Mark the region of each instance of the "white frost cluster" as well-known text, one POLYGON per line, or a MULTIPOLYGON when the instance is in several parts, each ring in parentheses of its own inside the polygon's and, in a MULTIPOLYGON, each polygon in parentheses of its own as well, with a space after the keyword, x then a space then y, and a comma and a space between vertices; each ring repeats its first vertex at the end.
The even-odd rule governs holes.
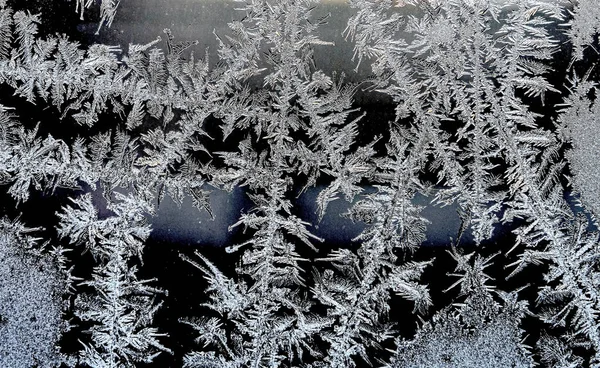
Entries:
POLYGON ((68 278, 57 262, 56 258, 36 251, 36 246, 27 235, 23 234, 25 228, 17 223, 10 223, 5 220, 0 220, 0 366, 15 368, 28 368, 32 367, 47 368, 57 367, 66 359, 60 352, 59 341, 68 325, 63 316, 66 306, 64 300, 68 285, 68 278))
MULTIPOLYGON (((193 42, 179 42, 168 28, 152 42, 121 47, 99 44, 83 47, 65 35, 45 35, 40 15, 13 10, 8 1, 0 0, 0 86, 14 96, 0 100, 0 184, 8 206, 22 206, 35 190, 51 195, 60 188, 70 197, 57 212, 50 234, 70 251, 82 251, 92 265, 79 265, 60 248, 51 252, 34 246, 17 224, 0 223, 0 366, 12 368, 66 364, 95 368, 139 367, 169 358, 174 342, 155 318, 162 305, 175 302, 150 279, 139 277, 154 271, 144 267, 145 245, 153 230, 149 221, 167 195, 178 205, 189 199, 195 207, 215 217, 210 201, 211 190, 243 190, 250 204, 228 228, 237 231, 235 242, 213 252, 229 253, 236 260, 229 268, 216 264, 205 249, 181 253, 182 266, 203 275, 206 284, 196 285, 201 315, 168 316, 196 334, 197 347, 170 359, 187 368, 350 368, 368 366, 407 367, 600 367, 600 264, 598 180, 599 132, 598 74, 589 62, 597 59, 600 10, 596 0, 566 2, 559 0, 348 0, 351 15, 345 28, 337 30, 353 47, 352 64, 369 69, 361 84, 350 84, 342 73, 325 73, 315 54, 337 46, 319 36, 329 16, 317 16, 321 4, 315 0, 235 0, 239 18, 228 23, 225 31, 214 32, 219 47, 198 58, 193 42), (344 218, 361 224, 361 232, 345 244, 332 245, 305 217, 297 203, 310 187, 322 188, 314 202, 316 222, 332 215, 332 201, 351 202, 344 218), (432 207, 453 206, 462 224, 448 241, 449 254, 436 257, 423 245, 429 232, 441 225, 428 221, 422 198, 432 207), (65 358, 56 346, 66 326, 62 315, 63 295, 70 286, 79 352, 65 358), (390 102, 390 114, 377 114, 353 100, 358 93, 390 102), (30 122, 22 106, 36 106, 42 121, 30 122), (456 264, 455 281, 441 272, 451 261, 456 264), (81 281, 63 270, 80 266, 81 281), (403 335, 408 325, 417 327, 416 336, 403 335), (450 301, 444 306, 438 298, 442 288, 450 301)), ((113 22, 119 0, 76 0, 77 12, 99 5, 99 30, 113 22)))

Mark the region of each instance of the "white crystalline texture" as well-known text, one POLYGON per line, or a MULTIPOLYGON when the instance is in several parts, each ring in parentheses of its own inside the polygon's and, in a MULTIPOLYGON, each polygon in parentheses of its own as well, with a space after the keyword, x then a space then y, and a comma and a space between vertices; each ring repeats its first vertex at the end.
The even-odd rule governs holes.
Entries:
MULTIPOLYGON (((567 33, 571 39, 574 50, 573 59, 578 60, 583 59, 586 48, 591 47, 598 41, 598 32, 600 29, 600 7, 597 0, 579 0, 574 2, 575 5, 572 11, 573 18, 569 24, 569 28, 567 33)), ((596 53, 599 51, 594 48, 596 53)))
MULTIPOLYGON (((103 26, 110 27, 116 15, 120 0, 100 0, 100 19, 98 28, 96 34, 99 33, 103 26)), ((98 1, 90 0, 76 0, 76 11, 79 12, 81 18, 83 21, 84 13, 85 9, 87 9, 91 6, 98 3, 98 1)))
POLYGON ((63 297, 66 279, 51 257, 35 254, 25 249, 26 244, 2 221, 0 225, 0 366, 14 368, 30 368, 36 366, 40 368, 50 368, 59 366, 64 359, 59 350, 58 343, 67 323, 63 319, 63 297))
POLYGON ((503 315, 498 315, 489 323, 484 326, 469 329, 461 322, 448 317, 425 335, 418 338, 408 347, 397 354, 398 362, 392 367, 397 368, 452 368, 456 367, 467 368, 493 368, 510 367, 521 368, 530 367, 532 362, 519 349, 518 343, 520 334, 514 321, 509 320, 503 315))
MULTIPOLYGON (((61 35, 43 35, 42 16, 21 10, 14 12, 0 0, 0 86, 10 94, 0 104, 0 183, 10 205, 27 203, 33 190, 54 194, 60 187, 73 189, 54 218, 56 235, 72 250, 89 250, 95 263, 74 290, 72 311, 81 327, 78 363, 92 368, 135 367, 167 354, 173 341, 154 320, 165 293, 142 275, 157 271, 142 264, 152 228, 148 221, 166 195, 180 205, 186 200, 212 215, 210 187, 228 191, 243 189, 250 204, 229 227, 237 239, 222 250, 201 250, 180 257, 204 277, 204 289, 197 293, 204 309, 195 316, 168 316, 196 331, 198 346, 176 357, 184 367, 350 368, 388 364, 392 367, 528 367, 540 362, 550 367, 600 366, 600 253, 597 217, 600 212, 600 104, 596 102, 598 73, 590 65, 597 57, 600 8, 597 0, 350 0, 348 27, 335 30, 354 49, 353 66, 368 68, 358 86, 346 82, 343 75, 320 71, 319 54, 338 51, 317 31, 329 17, 316 15, 321 5, 317 0, 235 0, 239 18, 214 32, 218 46, 200 60, 191 53, 192 41, 178 43, 169 29, 148 44, 123 47, 96 44, 85 48, 61 35), (423 245, 429 233, 443 227, 428 220, 426 209, 446 205, 457 210, 461 224, 448 238, 459 281, 438 277, 449 257, 433 257, 423 245), (355 238, 333 246, 317 223, 327 220, 342 199, 352 203, 345 216, 364 227, 355 238), (323 188, 314 200, 315 213, 306 215, 299 205, 306 190, 313 186, 323 188), (354 100, 357 94, 388 103, 390 117, 354 100), (231 267, 221 269, 205 251, 234 253, 231 267), (20 108, 30 103, 42 116, 38 125, 20 108), (417 334, 403 341, 405 319, 417 324, 417 334), (438 289, 447 287, 452 305, 439 305, 438 289), (542 326, 533 331, 522 331, 525 318, 542 326), (580 195, 585 208, 574 211, 572 198, 580 195), (459 252, 468 241, 475 251, 465 257, 459 252), (88 187, 102 191, 103 201, 92 194, 88 187), (414 309, 399 316, 403 303, 414 309), (432 202, 416 205, 424 197, 432 202)), ((56 347, 65 325, 61 313, 65 278, 56 260, 34 247, 17 225, 1 222, 0 227, 0 368, 55 367, 64 360, 56 347)), ((98 6, 99 31, 114 20, 120 0, 75 0, 74 5, 81 16, 98 6)))

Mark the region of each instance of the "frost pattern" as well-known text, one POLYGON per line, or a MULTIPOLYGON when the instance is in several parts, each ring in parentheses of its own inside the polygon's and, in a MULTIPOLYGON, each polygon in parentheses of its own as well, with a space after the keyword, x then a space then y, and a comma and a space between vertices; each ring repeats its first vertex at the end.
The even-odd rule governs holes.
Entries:
POLYGON ((56 367, 63 363, 70 363, 70 359, 60 352, 59 341, 62 335, 69 327, 63 316, 67 304, 65 296, 69 291, 71 282, 69 272, 62 266, 63 256, 60 249, 48 250, 41 249, 36 238, 29 235, 37 229, 26 228, 22 224, 2 219, 0 223, 0 302, 0 361, 5 367, 26 368, 34 366, 46 368, 56 367))
POLYGON ((137 267, 129 265, 134 256, 141 257, 144 240, 149 236, 150 228, 144 223, 142 201, 132 196, 126 196, 116 193, 116 201, 107 207, 116 214, 103 220, 99 220, 89 193, 74 200, 75 207, 65 207, 64 212, 59 214, 60 222, 58 232, 61 237, 69 237, 70 242, 76 244, 83 243, 100 263, 94 268, 92 279, 85 281, 81 284, 92 289, 94 294, 81 294, 74 300, 75 314, 83 321, 90 322, 91 343, 82 345, 84 349, 81 353, 81 362, 91 367, 135 367, 138 362, 150 363, 161 352, 170 351, 160 343, 159 337, 166 336, 158 332, 156 328, 151 326, 154 314, 161 304, 153 304, 153 296, 161 291, 146 284, 155 280, 139 280, 136 276, 137 267))
POLYGON ((569 27, 567 33, 572 43, 574 50, 573 60, 582 60, 584 57, 584 52, 586 48, 593 48, 596 53, 598 53, 597 45, 598 41, 598 35, 600 20, 600 11, 593 0, 580 0, 575 3, 572 12, 572 19, 565 25, 569 27))
MULTIPOLYGON (((96 34, 98 34, 103 26, 110 27, 116 15, 118 6, 119 6, 121 0, 99 0, 99 6, 100 16, 99 25, 96 34)), ((84 15, 85 9, 89 9, 93 4, 98 3, 98 1, 90 0, 76 0, 76 10, 80 15, 81 20, 84 20, 84 15)))
POLYGON ((519 327, 519 323, 527 310, 526 302, 518 301, 516 293, 508 294, 495 291, 493 286, 486 284, 490 277, 485 274, 485 268, 491 264, 491 257, 486 260, 472 254, 465 255, 454 253, 453 256, 457 262, 456 270, 461 272, 455 275, 461 278, 453 285, 460 285, 460 294, 467 297, 457 308, 447 307, 433 316, 431 321, 422 326, 412 341, 400 341, 391 367, 531 367, 533 363, 526 346, 520 343, 523 332, 519 327), (501 299, 501 303, 494 300, 501 299))
MULTIPOLYGON (((179 42, 169 29, 149 44, 120 47, 96 44, 85 49, 65 36, 41 36, 40 16, 12 9, 0 0, 0 83, 15 94, 0 105, 0 179, 12 204, 19 207, 30 200, 32 190, 53 194, 60 188, 69 188, 70 202, 62 204, 53 230, 57 241, 72 251, 89 252, 95 266, 77 282, 65 269, 75 261, 61 251, 15 250, 16 240, 0 242, 1 255, 24 254, 25 264, 48 265, 52 253, 58 262, 38 295, 55 294, 48 324, 53 338, 32 346, 34 338, 1 356, 4 366, 65 364, 93 367, 136 367, 172 352, 169 338, 154 321, 168 292, 152 286, 158 280, 139 277, 151 228, 147 220, 167 195, 179 205, 189 196, 195 207, 212 215, 210 187, 230 191, 242 186, 252 204, 229 229, 242 229, 242 240, 223 249, 238 258, 231 272, 219 268, 203 249, 180 256, 183 263, 206 278, 202 316, 175 316, 197 335, 197 348, 176 359, 183 367, 312 367, 519 366, 541 365, 553 367, 600 366, 598 243, 596 165, 597 75, 586 62, 595 56, 600 19, 594 1, 565 2, 528 0, 349 0, 352 15, 343 33, 353 46, 355 67, 366 64, 372 74, 362 85, 349 84, 340 72, 329 75, 314 64, 314 54, 335 46, 316 35, 329 18, 315 16, 316 0, 237 0, 240 18, 229 23, 225 34, 216 33, 218 51, 199 60, 190 50, 196 42, 179 42), (345 200, 352 203, 344 218, 364 225, 364 230, 347 244, 330 247, 298 210, 295 199, 317 184, 322 189, 316 197, 316 222, 331 215, 331 202, 345 200), (449 256, 432 257, 423 246, 428 232, 436 228, 416 202, 419 197, 431 198, 431 206, 456 206, 462 225, 449 241, 449 256), (72 313, 81 332, 79 353, 66 358, 53 350, 64 325, 58 312, 64 290, 53 292, 57 285, 70 285, 73 293, 72 313), (14 100, 52 110, 64 124, 86 134, 65 134, 44 120, 35 125, 21 118, 14 100), (354 98, 359 88, 363 94, 381 94, 393 102, 394 119, 374 122, 354 98), (457 281, 431 276, 447 257, 456 263, 457 281), (34 348, 37 362, 21 361, 10 353, 34 348), (439 305, 441 287, 453 304, 439 305), (530 336, 527 326, 540 325, 530 336), (398 315, 407 304, 413 311, 398 315), (108 204, 101 215, 99 200, 108 204), (569 54, 562 64, 558 52, 569 54), (490 269, 501 277, 492 281, 490 269)), ((111 24, 120 1, 79 1, 74 4, 78 13, 99 4, 99 27, 111 24)), ((23 314, 27 309, 1 313, 0 329, 23 314)), ((5 276, 14 261, 9 256, 3 267, 5 276)), ((2 239, 19 237, 16 230, 2 239)))

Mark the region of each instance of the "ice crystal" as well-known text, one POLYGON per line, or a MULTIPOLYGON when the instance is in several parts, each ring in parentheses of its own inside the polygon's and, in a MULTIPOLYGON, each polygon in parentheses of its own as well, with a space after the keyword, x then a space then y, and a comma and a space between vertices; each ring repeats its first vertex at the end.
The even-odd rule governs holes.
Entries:
MULTIPOLYGON (((323 13, 325 5, 312 0, 236 0, 237 17, 213 33, 218 47, 197 58, 197 41, 180 42, 169 28, 145 44, 81 46, 67 35, 45 35, 42 17, 0 0, 0 83, 3 95, 0 104, 0 182, 6 194, 4 212, 32 211, 30 201, 41 194, 62 201, 45 234, 55 250, 38 246, 19 223, 0 222, 0 363, 6 367, 57 366, 61 363, 92 367, 132 367, 156 362, 174 352, 173 327, 159 324, 161 306, 176 302, 158 285, 163 277, 144 265, 152 220, 166 195, 178 205, 188 202, 215 219, 219 212, 210 204, 211 190, 243 191, 248 205, 229 226, 236 239, 222 249, 182 251, 179 258, 187 271, 202 274, 205 284, 189 286, 203 302, 193 313, 167 317, 196 332, 196 347, 171 358, 181 367, 279 367, 344 368, 371 365, 394 367, 523 367, 538 364, 551 367, 600 366, 598 228, 598 74, 590 63, 598 54, 599 9, 595 1, 487 0, 350 0, 346 29, 333 29, 353 47, 355 74, 329 73, 316 56, 340 48, 322 32, 331 16, 323 13), (448 256, 422 245, 439 224, 427 219, 423 198, 429 207, 452 206, 462 223, 443 245, 453 247, 448 256), (355 238, 336 245, 317 226, 334 212, 334 201, 349 202, 344 221, 362 224, 355 238), (59 340, 66 327, 62 307, 68 305, 80 350, 68 357, 59 352, 59 340), (299 204, 311 187, 322 188, 314 200, 315 214, 304 214, 299 204), (389 114, 360 103, 366 99, 385 101, 389 114), (213 260, 226 254, 235 261, 229 268, 213 260), (456 262, 455 281, 443 273, 450 262, 456 262), (72 303, 64 304, 66 292, 72 293, 72 303), (80 280, 67 271, 74 266, 80 280)), ((76 0, 72 5, 81 17, 96 17, 99 32, 114 21, 121 1, 76 0)))
MULTIPOLYGON (((63 315, 66 309, 66 295, 69 290, 69 276, 57 257, 40 249, 35 238, 28 234, 35 229, 28 229, 17 222, 11 222, 3 218, 0 223, 0 361, 5 367, 26 368, 34 366, 46 368, 56 367, 69 361, 61 352, 59 341, 69 326, 63 315)), ((61 256, 59 251, 56 255, 61 256)))

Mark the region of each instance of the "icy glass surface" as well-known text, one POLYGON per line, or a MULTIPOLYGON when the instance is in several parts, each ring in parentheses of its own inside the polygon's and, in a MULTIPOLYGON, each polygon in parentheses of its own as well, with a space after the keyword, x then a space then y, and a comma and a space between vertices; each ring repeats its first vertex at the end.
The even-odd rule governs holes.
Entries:
POLYGON ((596 0, 47 0, 0 2, 0 367, 352 368, 357 367, 600 367, 600 256, 598 227, 600 139, 598 73, 600 10, 596 0))

